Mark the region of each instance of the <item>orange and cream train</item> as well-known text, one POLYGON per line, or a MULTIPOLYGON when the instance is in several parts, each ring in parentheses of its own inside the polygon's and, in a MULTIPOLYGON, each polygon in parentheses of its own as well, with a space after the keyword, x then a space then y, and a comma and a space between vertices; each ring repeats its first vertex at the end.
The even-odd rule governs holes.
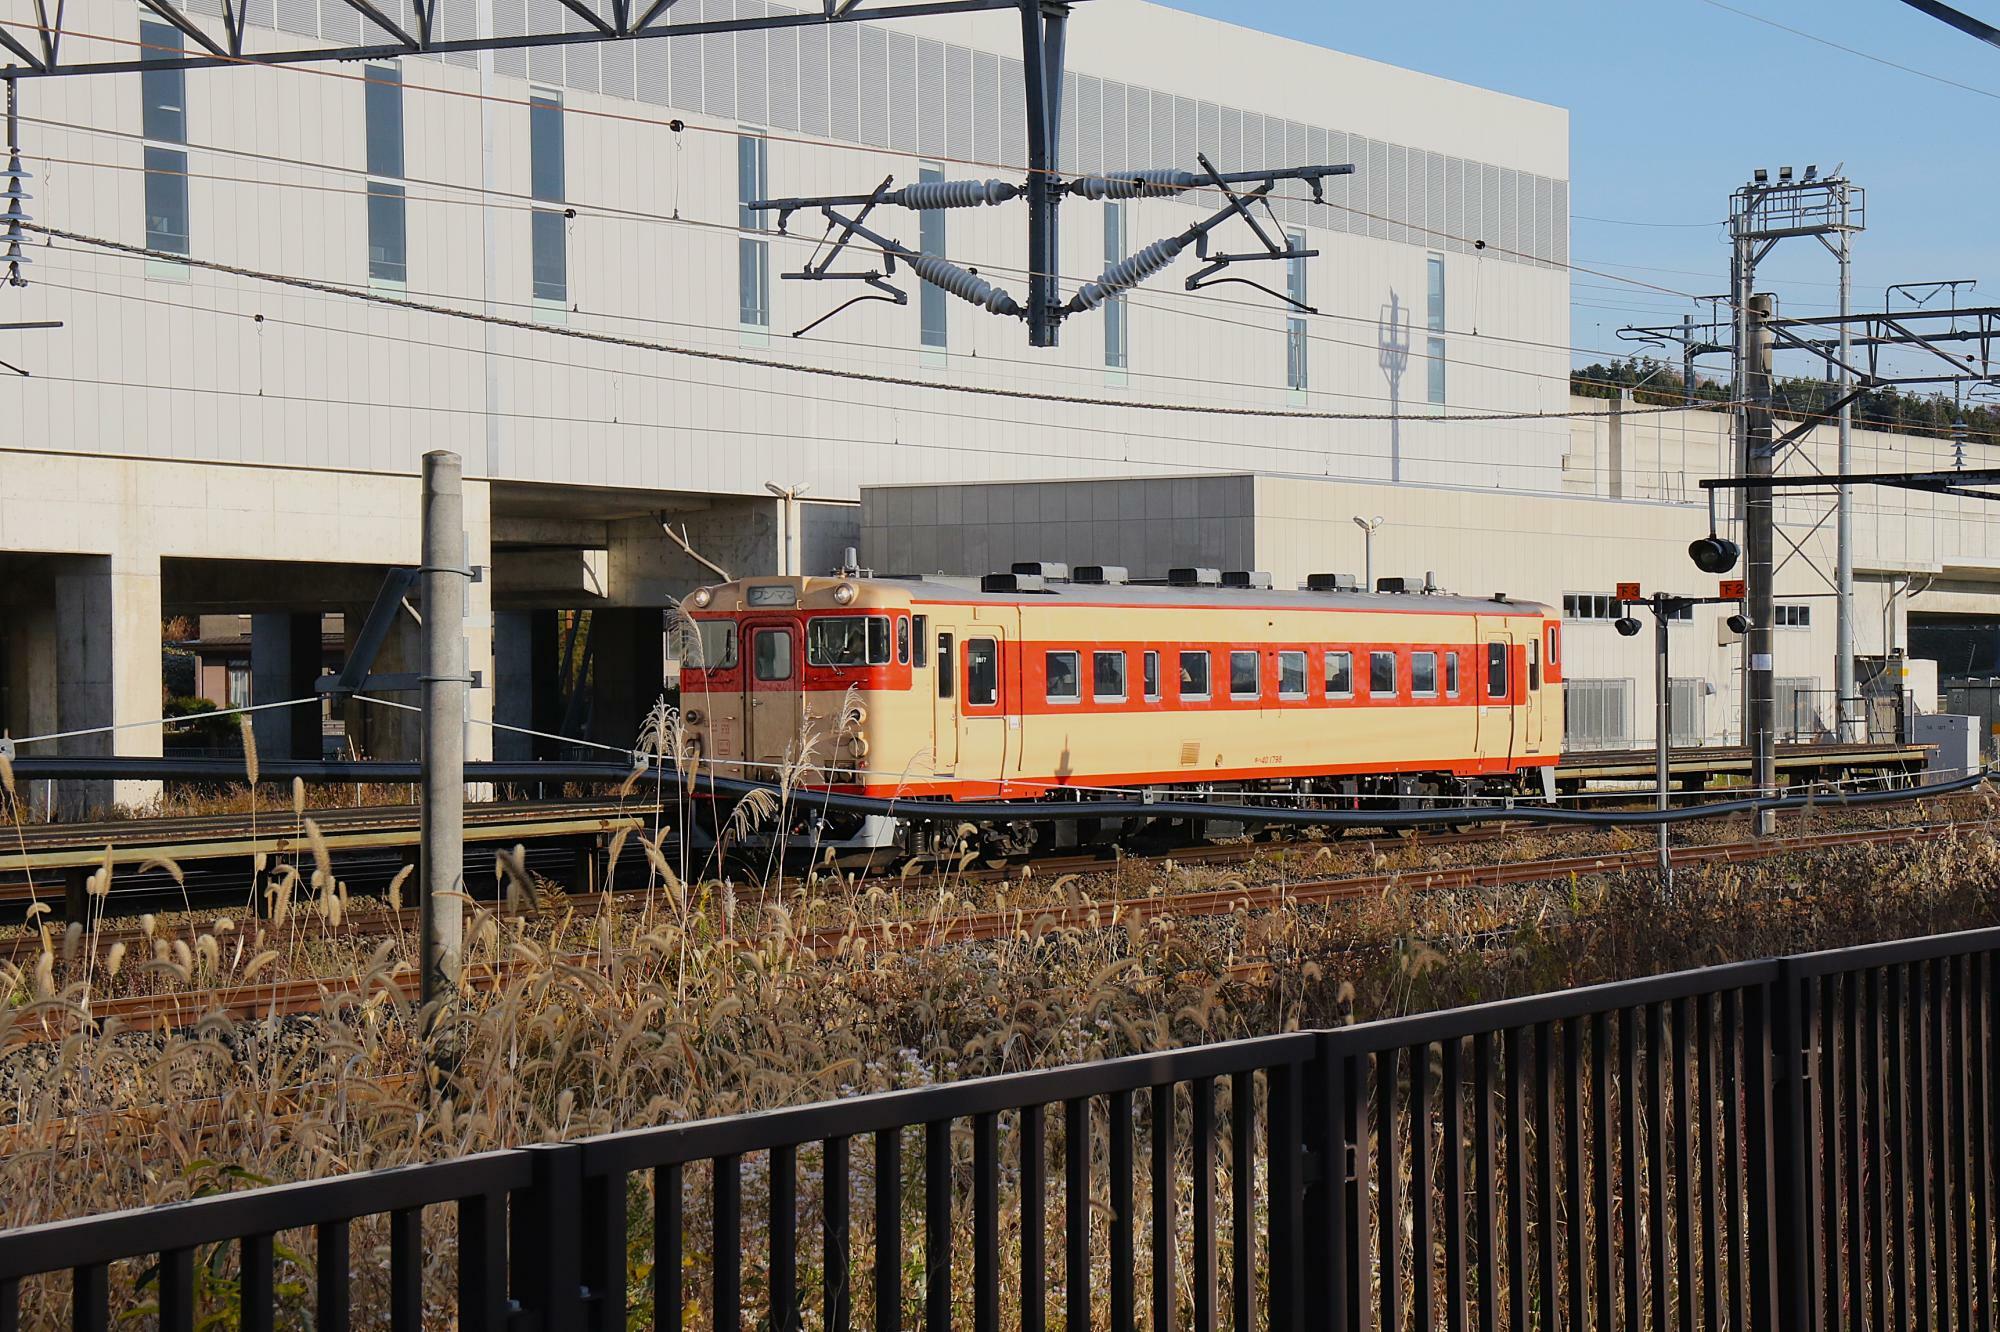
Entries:
MULTIPOLYGON (((1563 728, 1561 625, 1545 606, 1505 598, 1220 586, 1196 570, 1167 585, 1122 583, 1115 571, 1084 570, 1095 582, 1003 573, 970 583, 847 575, 738 580, 698 590, 684 605, 694 623, 682 679, 684 744, 719 774, 767 777, 788 768, 794 783, 911 801, 909 818, 858 815, 813 829, 821 846, 934 851, 965 836, 947 809, 928 820, 926 802, 1023 800, 1133 793, 1279 792, 1327 806, 1550 791, 1563 728)), ((1132 826, 1024 822, 979 828, 988 853, 1020 852, 1060 834, 1064 844, 1136 833, 1132 826)))

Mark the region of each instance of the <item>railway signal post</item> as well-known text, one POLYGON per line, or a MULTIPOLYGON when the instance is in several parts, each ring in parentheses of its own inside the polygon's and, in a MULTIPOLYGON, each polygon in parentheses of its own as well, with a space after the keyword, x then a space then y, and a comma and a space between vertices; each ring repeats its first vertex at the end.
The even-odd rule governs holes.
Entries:
MULTIPOLYGON (((1656 593, 1646 597, 1637 582, 1620 582, 1615 589, 1621 608, 1643 605, 1651 609, 1655 624, 1656 735, 1655 744, 1656 809, 1663 814, 1670 808, 1671 774, 1670 770, 1671 726, 1670 621, 1675 615, 1695 605, 1740 602, 1745 594, 1741 580, 1724 580, 1717 597, 1701 598, 1656 593)), ((1669 825, 1663 821, 1658 826, 1658 868, 1667 891, 1672 891, 1673 875, 1669 844, 1669 825)), ((1629 638, 1641 630, 1638 621, 1627 614, 1615 622, 1618 633, 1629 638)), ((1744 622, 1740 613, 1732 617, 1732 628, 1744 622)))

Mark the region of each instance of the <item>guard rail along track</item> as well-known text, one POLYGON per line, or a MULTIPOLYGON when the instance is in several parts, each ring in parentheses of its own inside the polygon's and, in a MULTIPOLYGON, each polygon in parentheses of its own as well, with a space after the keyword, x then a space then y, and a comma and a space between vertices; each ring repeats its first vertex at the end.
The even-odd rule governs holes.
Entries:
POLYGON ((95 1329, 156 1298, 161 1328, 187 1329, 221 1302, 251 1331, 276 1327, 279 1270, 324 1332, 383 1322, 393 1328, 623 1328, 635 1306, 658 1328, 849 1327, 863 1301, 888 1328, 919 1298, 930 1328, 959 1318, 972 1332, 1090 1326, 1184 1328, 1524 1327, 1559 1316, 1567 1327, 1666 1326, 1677 1310, 1713 1329, 1985 1325, 1994 1295, 1995 982, 2000 980, 2000 929, 1699 969, 1452 1010, 926 1087, 274 1187, 0 1233, 0 1330, 21 1327, 21 1310, 66 1305, 72 1326, 95 1329), (425 1285, 425 1259, 448 1213, 452 1283, 425 1285), (137 1295, 113 1263, 155 1263, 158 1284, 137 1295))

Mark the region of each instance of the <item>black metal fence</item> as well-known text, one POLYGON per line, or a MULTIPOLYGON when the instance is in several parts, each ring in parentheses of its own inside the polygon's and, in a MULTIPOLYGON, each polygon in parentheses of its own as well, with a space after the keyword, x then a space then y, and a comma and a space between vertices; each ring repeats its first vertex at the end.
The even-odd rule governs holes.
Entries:
POLYGON ((1290 1034, 541 1146, 0 1233, 0 1332, 68 1316, 77 1327, 107 1328, 116 1309, 173 1330, 240 1309, 240 1327, 670 1328, 1010 1332, 1250 1329, 1992 1328, 1996 968, 2000 929, 1714 968, 1324 1031, 1290 1034))

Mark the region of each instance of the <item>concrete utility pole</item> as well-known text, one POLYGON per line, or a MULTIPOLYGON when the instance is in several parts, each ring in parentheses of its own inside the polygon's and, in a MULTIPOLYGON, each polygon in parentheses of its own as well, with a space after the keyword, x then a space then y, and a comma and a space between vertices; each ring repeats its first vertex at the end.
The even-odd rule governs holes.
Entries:
MULTIPOLYGON (((1768 795, 1775 787, 1775 693, 1773 642, 1774 513, 1771 486, 1753 484, 1746 489, 1744 505, 1747 609, 1750 622, 1746 636, 1745 736, 1751 752, 1753 787, 1757 795, 1768 795)), ((1766 325, 1773 311, 1769 294, 1752 295, 1744 305, 1744 372, 1743 451, 1746 480, 1767 482, 1773 473, 1772 338, 1766 325)), ((1769 810, 1756 815, 1756 834, 1766 837, 1775 829, 1775 817, 1769 810)))
POLYGON ((462 956, 464 750, 469 678, 465 660, 464 609, 467 579, 461 456, 445 450, 424 455, 422 479, 422 631, 421 866, 421 998, 426 1004, 456 988, 462 956))

